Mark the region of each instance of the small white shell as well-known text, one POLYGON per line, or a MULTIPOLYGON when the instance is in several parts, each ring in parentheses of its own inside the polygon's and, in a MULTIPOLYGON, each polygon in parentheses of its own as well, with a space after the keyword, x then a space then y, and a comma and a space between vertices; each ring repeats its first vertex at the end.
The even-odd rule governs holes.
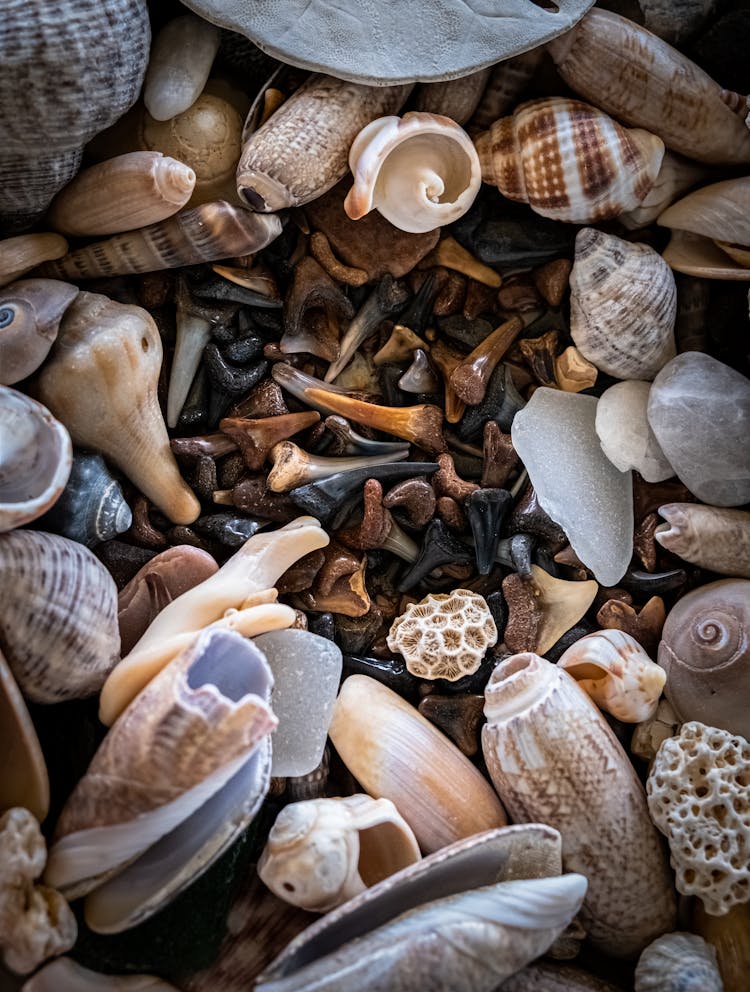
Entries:
POLYGON ((566 670, 593 701, 603 710, 625 722, 634 723, 647 720, 654 716, 662 690, 666 681, 666 672, 650 659, 639 643, 630 635, 618 629, 606 629, 584 636, 568 648, 559 659, 558 666, 566 670))
POLYGON ((374 208, 399 229, 412 233, 423 233, 455 221, 469 209, 481 187, 481 169, 478 155, 467 133, 449 117, 423 112, 409 112, 402 118, 390 116, 373 121, 359 132, 350 149, 349 163, 356 180, 345 201, 345 210, 351 219, 359 219, 374 208))

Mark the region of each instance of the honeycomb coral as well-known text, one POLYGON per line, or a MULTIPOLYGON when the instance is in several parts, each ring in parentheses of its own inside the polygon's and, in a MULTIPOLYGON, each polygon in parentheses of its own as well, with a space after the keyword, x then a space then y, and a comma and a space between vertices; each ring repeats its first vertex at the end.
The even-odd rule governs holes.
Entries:
POLYGON ((466 589, 457 589, 448 594, 431 594, 418 603, 409 605, 405 613, 393 621, 387 640, 390 650, 399 652, 404 656, 408 670, 415 676, 430 679, 440 678, 452 681, 473 673, 479 668, 487 649, 497 642, 497 630, 488 606, 482 596, 466 589))
POLYGON ((683 725, 679 736, 666 739, 659 748, 647 784, 648 805, 654 823, 668 839, 677 888, 682 894, 699 896, 708 914, 722 917, 735 905, 750 900, 750 746, 743 737, 693 721, 683 725))

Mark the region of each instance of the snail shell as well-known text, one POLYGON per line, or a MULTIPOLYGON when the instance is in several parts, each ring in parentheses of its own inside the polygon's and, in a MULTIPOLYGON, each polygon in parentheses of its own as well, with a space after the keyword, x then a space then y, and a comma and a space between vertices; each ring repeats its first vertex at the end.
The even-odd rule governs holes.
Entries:
POLYGON ((620 379, 653 380, 656 375, 676 354, 674 331, 677 301, 674 277, 669 267, 655 251, 646 245, 630 243, 596 229, 584 228, 576 236, 575 261, 570 277, 571 297, 571 335, 578 350, 599 369, 620 379))
POLYGON ((616 217, 637 207, 653 187, 662 164, 664 145, 660 138, 644 130, 625 128, 594 107, 576 100, 558 97, 549 97, 520 104, 511 116, 502 118, 475 139, 484 181, 497 186, 502 194, 510 199, 527 203, 539 214, 557 220, 586 224, 616 217))
POLYGON ((205 86, 221 40, 221 34, 218 28, 203 19, 189 14, 170 20, 160 31, 153 42, 143 90, 143 99, 150 116, 159 121, 166 121, 183 112, 193 105, 205 86))
POLYGON ((89 453, 79 453, 74 456, 71 473, 63 493, 41 523, 45 530, 60 534, 89 547, 111 539, 128 530, 132 522, 132 513, 124 498, 119 482, 112 476, 100 455, 89 453))
POLYGON ((36 370, 46 358, 57 336, 60 322, 67 308, 78 293, 77 287, 58 280, 31 279, 20 280, 5 287, 0 292, 0 384, 11 385, 25 378, 36 370))
POLYGON ((122 116, 138 97, 146 67, 151 37, 146 0, 42 0, 34 3, 14 0, 4 4, 0 28, 0 121, 3 136, 0 165, 3 182, 0 191, 0 228, 30 226, 46 209, 54 194, 73 178, 79 166, 83 147, 92 137, 122 116))
POLYGON ((671 503, 660 507, 658 512, 667 522, 656 527, 654 537, 663 547, 687 561, 723 575, 750 578, 750 513, 746 511, 691 503, 671 503))
POLYGON ((635 992, 725 992, 718 967, 716 950, 701 937, 691 933, 674 932, 666 934, 656 940, 645 949, 640 958, 635 973, 635 992))
POLYGON ((164 221, 93 244, 70 253, 58 261, 47 263, 43 268, 43 274, 59 278, 84 279, 156 271, 258 252, 277 237, 281 230, 281 224, 277 216, 264 217, 233 206, 225 201, 217 201, 183 211, 164 221))
POLYGON ((658 218, 659 225, 680 231, 685 231, 733 246, 750 247, 750 176, 712 184, 692 192, 666 209, 658 218))
POLYGON ((616 956, 627 956, 642 949, 651 940, 674 924, 675 906, 672 880, 657 831, 649 817, 644 790, 628 758, 603 717, 572 678, 562 669, 534 654, 517 654, 501 662, 492 673, 485 692, 487 722, 482 732, 482 745, 490 777, 515 821, 541 821, 559 829, 563 839, 563 865, 570 870, 580 870, 591 882, 581 918, 594 947, 616 956))
POLYGON ((72 446, 68 431, 45 407, 23 394, 8 387, 0 386, 0 532, 8 531, 38 518, 55 503, 64 489, 71 470, 72 446))
POLYGON ((469 210, 481 186, 481 169, 478 157, 470 138, 462 128, 448 117, 422 112, 409 112, 402 118, 391 116, 372 121, 357 135, 350 149, 349 163, 356 180, 344 203, 347 215, 356 221, 375 208, 396 227, 410 233, 424 233, 453 222, 469 210))
POLYGON ((668 614, 658 651, 657 661, 667 672, 665 694, 681 723, 694 720, 750 738, 750 708, 748 704, 747 687, 750 676, 750 580, 727 579, 707 584, 683 596, 668 614))
POLYGON ((9 665, 24 695, 35 702, 50 703, 91 695, 99 690, 107 676, 119 660, 120 642, 117 623, 117 589, 106 568, 82 545, 63 537, 30 530, 18 530, 0 536, 0 593, 4 607, 0 619, 0 642, 9 665))

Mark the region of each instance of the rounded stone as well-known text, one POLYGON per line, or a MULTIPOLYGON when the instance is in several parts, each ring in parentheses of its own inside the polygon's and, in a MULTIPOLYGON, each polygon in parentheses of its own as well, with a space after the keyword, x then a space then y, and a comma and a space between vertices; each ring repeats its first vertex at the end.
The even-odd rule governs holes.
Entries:
POLYGON ((637 470, 646 482, 654 483, 666 480, 674 475, 674 471, 665 456, 648 422, 647 409, 651 383, 637 380, 630 380, 617 383, 605 391, 600 398, 596 411, 595 427, 602 449, 611 462, 621 471, 637 470))

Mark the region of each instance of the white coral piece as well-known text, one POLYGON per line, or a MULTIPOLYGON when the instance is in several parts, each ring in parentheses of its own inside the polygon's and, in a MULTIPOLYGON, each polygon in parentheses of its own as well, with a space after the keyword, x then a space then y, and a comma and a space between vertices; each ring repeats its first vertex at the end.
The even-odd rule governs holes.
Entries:
POLYGON ((750 901, 750 743, 740 736, 692 721, 683 725, 679 736, 668 739, 660 746, 647 782, 648 805, 654 824, 667 836, 678 892, 698 896, 709 914, 722 917, 735 905, 750 901))
POLYGON ((408 670, 415 676, 430 679, 440 678, 452 681, 473 673, 478 669, 488 648, 497 643, 497 629, 486 601, 481 595, 465 589, 457 589, 448 594, 430 594, 419 603, 409 605, 405 613, 395 619, 388 634, 387 642, 390 650, 399 652, 404 656, 408 670))

